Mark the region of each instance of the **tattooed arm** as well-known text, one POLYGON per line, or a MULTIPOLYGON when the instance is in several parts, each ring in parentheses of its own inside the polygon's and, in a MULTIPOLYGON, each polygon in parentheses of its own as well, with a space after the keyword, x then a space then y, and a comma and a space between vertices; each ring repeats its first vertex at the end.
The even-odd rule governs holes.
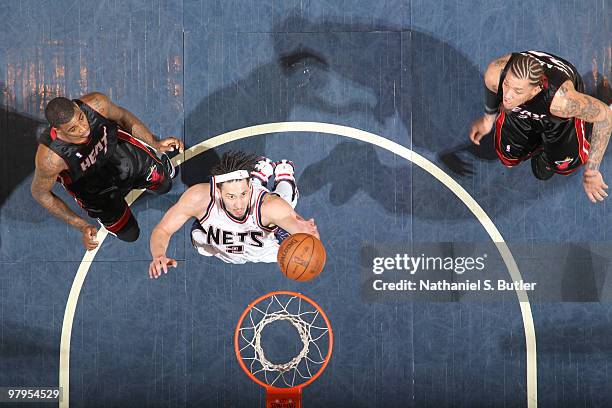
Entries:
POLYGON ((84 96, 80 99, 103 116, 117 123, 136 138, 142 141, 156 149, 163 152, 177 148, 182 152, 184 147, 182 141, 172 137, 158 141, 156 137, 152 133, 136 116, 129 111, 115 104, 105 95, 101 93, 95 92, 84 96))
POLYGON ((58 176, 63 170, 69 169, 63 159, 47 147, 43 145, 39 145, 36 155, 35 162, 35 171, 31 187, 32 196, 50 213, 63 221, 81 231, 84 245, 87 249, 94 249, 98 244, 95 238, 97 229, 75 213, 59 198, 51 192, 58 176))
POLYGON ((592 202, 602 201, 608 195, 605 191, 608 187, 605 183, 599 169, 601 163, 612 132, 612 110, 602 102, 594 98, 576 91, 570 81, 566 81, 557 92, 551 104, 550 111, 556 116, 566 118, 575 117, 593 123, 592 136, 591 136, 589 157, 583 177, 583 184, 586 194, 592 202))

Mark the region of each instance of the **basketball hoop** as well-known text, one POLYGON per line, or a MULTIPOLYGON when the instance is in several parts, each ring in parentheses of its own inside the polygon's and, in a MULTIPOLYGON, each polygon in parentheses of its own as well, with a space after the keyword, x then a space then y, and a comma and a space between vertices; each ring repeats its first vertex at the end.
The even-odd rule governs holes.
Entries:
POLYGON ((320 376, 325 369, 331 357, 333 345, 333 336, 331 324, 321 307, 312 300, 299 293, 287 291, 275 291, 262 296, 249 304, 240 317, 235 331, 234 342, 236 356, 241 367, 252 380, 266 389, 266 408, 302 408, 301 397, 302 389, 310 384, 320 376), (261 336, 265 326, 282 321, 287 322, 295 328, 302 343, 299 353, 288 361, 278 363, 270 361, 262 348, 261 336))

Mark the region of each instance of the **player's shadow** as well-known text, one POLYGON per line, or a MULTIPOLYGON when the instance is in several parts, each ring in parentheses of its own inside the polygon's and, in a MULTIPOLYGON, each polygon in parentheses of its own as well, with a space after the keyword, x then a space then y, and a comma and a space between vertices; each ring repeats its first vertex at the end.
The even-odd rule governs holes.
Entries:
MULTIPOLYGON (((479 147, 472 145, 467 138, 470 123, 481 114, 482 94, 482 75, 472 61, 452 46, 428 33, 413 31, 401 39, 410 43, 397 53, 407 54, 402 57, 388 58, 389 48, 380 45, 380 36, 365 32, 371 29, 371 23, 353 22, 349 24, 331 19, 313 22, 297 17, 292 17, 275 27, 300 27, 305 33, 274 36, 276 55, 286 62, 293 55, 291 65, 298 68, 281 70, 282 77, 299 88, 303 95, 297 100, 311 111, 333 113, 340 117, 358 114, 371 115, 380 125, 399 118, 405 129, 411 129, 410 134, 391 137, 434 160, 439 165, 459 177, 474 172, 478 162, 487 167, 487 183, 523 186, 521 193, 525 200, 538 200, 538 183, 525 185, 522 173, 504 174, 503 166, 490 162, 497 160, 491 135, 479 147), (344 78, 363 94, 374 96, 361 101, 347 99, 345 103, 332 100, 326 92, 334 76, 344 78), (372 78, 373 73, 388 78, 381 88, 372 78), (359 33, 351 42, 347 40, 346 33, 359 33), (380 61, 396 61, 382 69, 380 61), (401 72, 407 68, 409 75, 402 76, 401 72)), ((308 167, 299 181, 303 194, 309 195, 329 182, 332 204, 346 203, 356 190, 366 191, 389 212, 408 211, 410 206, 406 198, 399 206, 380 190, 390 182, 382 176, 359 177, 361 166, 370 166, 368 160, 377 160, 375 155, 359 153, 367 150, 351 143, 342 143, 326 157, 308 167), (323 178, 329 179, 317 184, 309 181, 323 178), (376 179, 381 183, 371 183, 372 178, 376 179), (318 170, 323 170, 319 175, 313 174, 318 170)), ((440 183, 434 182, 415 193, 413 209, 417 207, 420 218, 451 219, 471 217, 462 207, 451 203, 436 205, 448 192, 440 183)), ((488 206, 488 199, 512 203, 510 190, 503 190, 495 197, 489 195, 479 202, 493 217, 499 211, 508 211, 508 207, 488 206)), ((412 189, 410 177, 391 179, 402 192, 412 189)), ((382 174, 393 171, 392 167, 378 162, 371 169, 382 174)), ((380 23, 375 30, 394 32, 402 31, 402 27, 391 26, 380 23)), ((464 188, 473 189, 473 184, 469 179, 464 188)), ((396 172, 407 173, 404 169, 397 168, 396 172)))
MULTIPOLYGON (((343 141, 334 147, 327 157, 306 167, 298 181, 300 195, 308 196, 330 184, 329 200, 333 206, 341 206, 349 202, 352 197, 362 191, 385 208, 389 212, 410 212, 411 208, 410 191, 406 190, 405 194, 389 194, 389 180, 409 180, 411 171, 410 166, 389 166, 381 163, 373 146, 349 141, 343 141), (393 200, 389 199, 393 195, 393 200)), ((394 186, 394 190, 401 191, 394 186)))
POLYGON ((2 172, 0 176, 0 208, 2 208, 9 197, 16 187, 32 174, 34 169, 34 161, 37 145, 36 138, 39 127, 44 125, 43 121, 27 114, 17 112, 5 106, 0 105, 0 127, 2 135, 0 139, 0 151, 2 166, 2 172))
MULTIPOLYGON (((209 138, 234 130, 265 123, 288 121, 293 108, 315 91, 324 86, 326 63, 315 54, 303 49, 293 54, 284 55, 280 54, 273 60, 257 67, 231 85, 217 90, 203 98, 185 117, 185 146, 193 146, 209 138), (284 95, 283 101, 278 102, 278 95, 284 95), (306 78, 301 73, 308 71, 306 78)), ((229 150, 237 150, 266 155, 266 137, 252 137, 233 142, 205 152, 184 163, 181 167, 181 179, 188 186, 207 181, 212 167, 219 162, 219 158, 222 153, 229 150)), ((192 81, 191 86, 197 88, 203 88, 202 84, 192 81)), ((314 106, 326 110, 321 102, 314 106)), ((348 109, 356 107, 352 104, 348 109)))
POLYGON ((3 362, 12 359, 33 358, 45 354, 49 354, 57 352, 57 345, 55 339, 56 333, 50 330, 29 326, 25 326, 21 323, 7 321, 3 321, 3 326, 4 334, 2 343, 0 346, 0 358, 3 362))
MULTIPOLYGON (((31 177, 34 170, 34 160, 37 147, 37 135, 44 127, 46 122, 30 114, 19 112, 8 106, 0 104, 0 166, 0 210, 4 217, 29 223, 38 223, 44 221, 46 215, 41 211, 36 211, 38 205, 30 195, 29 183, 22 188, 18 188, 25 181, 31 177)), ((6 92, 4 85, 0 84, 1 88, 6 92)))
MULTIPOLYGON (((217 135, 233 130, 264 123, 294 120, 319 121, 333 115, 342 123, 350 124, 355 114, 373 118, 380 126, 399 117, 405 129, 412 129, 412 140, 408 133, 391 136, 418 151, 444 157, 451 146, 466 145, 469 122, 480 114, 482 79, 477 67, 458 50, 427 33, 412 31, 408 37, 410 43, 405 68, 411 69, 410 75, 402 76, 401 55, 405 50, 390 50, 381 46, 381 36, 366 32, 372 30, 372 22, 347 24, 330 18, 320 21, 310 21, 296 16, 278 22, 270 34, 274 49, 274 59, 253 69, 237 80, 205 96, 185 118, 185 143, 190 146, 217 135), (385 78, 381 86, 373 84, 372 73, 380 71, 379 75, 385 78), (348 83, 347 93, 338 96, 338 80, 348 83), (387 52, 395 52, 393 64, 381 66, 381 61, 387 61, 387 52), (282 33, 284 27, 301 27, 301 33, 282 33), (356 41, 350 41, 349 33, 361 32, 356 41), (443 58, 446 62, 442 71, 439 63, 443 58)), ((379 189, 356 175, 358 160, 349 156, 367 150, 343 142, 329 157, 342 156, 347 160, 335 162, 322 158, 323 163, 310 168, 329 168, 327 183, 334 184, 332 202, 341 204, 351 195, 348 188, 337 183, 347 185, 347 178, 340 178, 338 174, 351 174, 349 183, 369 192, 375 192, 379 189)), ((453 160, 439 161, 458 173, 467 172, 474 161, 495 158, 491 142, 480 148, 468 147, 453 160)), ((212 153, 211 158, 199 157, 184 164, 181 178, 188 185, 207 180, 210 164, 219 158, 212 153)), ((237 141, 219 148, 217 155, 230 148, 267 154, 266 137, 254 137, 237 141)), ((384 194, 373 194, 373 198, 381 203, 387 211, 396 211, 398 207, 387 202, 384 194)), ((404 168, 380 165, 374 172, 406 172, 404 168)), ((302 191, 309 193, 318 186, 308 182, 308 176, 300 182, 302 191)), ((379 23, 376 30, 398 32, 403 28, 379 23)), ((424 207, 423 216, 440 218, 439 212, 424 207)), ((206 84, 190 79, 190 87, 203 90, 206 84)), ((466 217, 465 212, 451 212, 446 217, 466 217)), ((408 210, 408 205, 403 202, 399 209, 408 210)), ((399 182, 409 183, 411 178, 407 177, 399 182)), ((376 175, 376 179, 383 182, 385 177, 376 175)), ((533 198, 537 198, 535 186, 532 191, 533 198)), ((527 188, 526 199, 531 194, 527 188)))
MULTIPOLYGON (((285 21, 280 22, 276 29, 284 27, 299 27, 305 34, 275 36, 276 55, 298 54, 305 48, 325 62, 326 71, 319 74, 328 77, 334 73, 366 89, 375 96, 366 111, 357 103, 351 111, 350 106, 336 103, 327 105, 324 98, 307 98, 304 103, 316 103, 313 107, 326 112, 336 112, 338 108, 356 113, 363 112, 369 113, 381 124, 398 115, 406 129, 412 129, 411 141, 413 148, 431 152, 443 158, 452 151, 468 153, 468 157, 458 157, 463 163, 447 161, 450 170, 460 174, 468 174, 473 160, 496 160, 492 141, 488 140, 479 148, 468 142, 468 132, 471 121, 481 115, 482 95, 482 74, 474 63, 460 51, 429 33, 413 30, 401 38, 402 49, 397 51, 397 59, 389 58, 389 53, 394 51, 384 46, 379 35, 368 33, 372 28, 400 36, 406 28, 381 23, 351 21, 350 25, 340 20, 309 21, 301 17, 291 17, 285 21), (371 75, 379 75, 387 80, 381 89, 371 75), (362 33, 353 37, 353 41, 346 37, 346 33, 362 33), (408 74, 401 77, 401 70, 407 70, 408 74), (381 67, 381 61, 385 61, 388 67, 381 67)), ((295 70, 291 75, 299 74, 301 70, 295 70)))
POLYGON ((211 149, 192 158, 188 161, 182 164, 180 170, 180 180, 187 186, 191 186, 198 183, 207 182, 211 174, 211 169, 220 162, 220 157, 215 149, 211 149))

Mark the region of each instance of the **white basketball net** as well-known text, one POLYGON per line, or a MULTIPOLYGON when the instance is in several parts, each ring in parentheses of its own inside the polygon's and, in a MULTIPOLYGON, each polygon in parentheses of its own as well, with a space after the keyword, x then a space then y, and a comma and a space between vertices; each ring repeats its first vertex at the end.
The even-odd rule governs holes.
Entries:
POLYGON ((239 335, 241 339, 240 355, 250 369, 251 373, 269 385, 279 387, 294 387, 313 377, 325 362, 327 356, 324 356, 322 351, 328 351, 326 346, 321 347, 316 341, 329 341, 329 329, 319 311, 308 302, 297 296, 285 295, 272 295, 254 306, 249 310, 248 317, 245 317, 239 330, 239 335), (268 360, 261 345, 261 333, 268 324, 283 320, 291 323, 297 331, 303 345, 297 356, 285 363, 275 364, 268 360), (267 302, 264 308, 260 308, 260 303, 267 302), (289 298, 285 303, 281 297, 289 298), (290 308, 295 309, 293 313, 289 311, 290 308), (250 326, 243 326, 250 322, 250 326))

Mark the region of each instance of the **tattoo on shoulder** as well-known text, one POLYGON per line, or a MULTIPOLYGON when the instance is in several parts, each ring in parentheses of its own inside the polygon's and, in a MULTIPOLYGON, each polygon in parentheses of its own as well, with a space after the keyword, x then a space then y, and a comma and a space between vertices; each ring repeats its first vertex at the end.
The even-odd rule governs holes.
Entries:
POLYGON ((581 105, 579 100, 572 98, 566 98, 564 101, 564 106, 551 106, 550 110, 554 114, 563 117, 574 117, 578 115, 581 110, 581 105))
POLYGON ((100 114, 105 114, 107 110, 106 96, 100 93, 96 92, 87 95, 81 99, 100 114))
POLYGON ((44 154, 42 158, 42 164, 45 171, 52 172, 60 172, 67 168, 65 163, 63 159, 51 150, 49 148, 44 154))
POLYGON ((103 99, 99 96, 95 96, 91 103, 92 108, 93 108, 100 113, 103 114, 106 112, 106 104, 105 104, 103 99))
POLYGON ((501 67, 500 68, 505 66, 507 62, 504 58, 499 58, 494 62, 494 66, 499 67, 501 67))
POLYGON ((506 55, 496 59, 493 63, 493 65, 497 68, 503 68, 507 63, 510 58, 510 55, 506 55))
POLYGON ((559 94, 557 95, 563 96, 567 95, 568 91, 568 89, 567 85, 562 85, 557 92, 559 94))
MULTIPOLYGON (((601 113, 601 105, 588 96, 579 94, 578 96, 567 96, 564 100, 564 106, 561 107, 557 106, 551 106, 551 113, 564 117, 579 117, 584 120, 590 122, 594 122, 601 113)), ((562 97, 563 96, 562 91, 563 87, 558 91, 562 97)), ((563 92, 567 92, 566 88, 563 92)))

